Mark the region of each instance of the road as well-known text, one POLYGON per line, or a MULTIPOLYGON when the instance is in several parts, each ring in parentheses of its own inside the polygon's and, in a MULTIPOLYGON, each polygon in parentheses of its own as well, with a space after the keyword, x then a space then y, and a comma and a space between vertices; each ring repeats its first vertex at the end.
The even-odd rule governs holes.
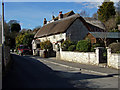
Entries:
POLYGON ((8 73, 6 77, 3 78, 3 88, 117 88, 118 86, 118 78, 104 75, 97 74, 92 72, 82 71, 82 72, 79 70, 75 68, 65 67, 67 66, 63 65, 52 62, 48 59, 38 58, 40 59, 30 56, 23 56, 13 55, 14 61, 13 65, 11 69, 8 73))

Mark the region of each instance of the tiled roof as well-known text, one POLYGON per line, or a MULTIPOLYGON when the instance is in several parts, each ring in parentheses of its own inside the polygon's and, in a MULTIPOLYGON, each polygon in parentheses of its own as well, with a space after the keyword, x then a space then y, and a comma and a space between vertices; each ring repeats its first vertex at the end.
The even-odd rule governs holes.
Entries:
POLYGON ((96 38, 120 38, 120 32, 88 32, 91 34, 96 38))

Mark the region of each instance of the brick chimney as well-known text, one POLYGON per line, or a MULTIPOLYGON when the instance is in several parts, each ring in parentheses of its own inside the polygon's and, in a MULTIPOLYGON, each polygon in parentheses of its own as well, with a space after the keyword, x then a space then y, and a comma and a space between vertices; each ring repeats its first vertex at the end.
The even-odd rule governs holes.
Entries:
POLYGON ((55 17, 55 16, 53 14, 52 19, 53 21, 55 17))
POLYGON ((59 20, 63 18, 62 10, 61 12, 60 10, 58 18, 59 20))
POLYGON ((120 23, 118 26, 118 30, 120 31, 120 23))
POLYGON ((47 24, 47 21, 45 17, 44 20, 43 25, 47 24))

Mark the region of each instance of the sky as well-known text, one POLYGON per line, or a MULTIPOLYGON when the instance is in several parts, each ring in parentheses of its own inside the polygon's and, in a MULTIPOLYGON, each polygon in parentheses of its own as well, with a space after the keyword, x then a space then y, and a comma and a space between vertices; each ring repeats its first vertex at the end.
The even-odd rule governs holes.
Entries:
MULTIPOLYGON (((33 29, 38 26, 42 26, 43 24, 43 19, 46 18, 47 20, 48 21, 52 19, 52 15, 57 16, 58 16, 60 10, 61 12, 62 10, 63 14, 68 12, 72 10, 76 13, 79 13, 84 10, 90 15, 88 16, 92 16, 95 12, 96 14, 98 7, 101 3, 102 2, 5 2, 5 21, 7 22, 11 20, 15 20, 19 21, 20 24, 22 29, 24 28, 27 29, 33 29)), ((0 13, 1 16, 1 11, 0 13)), ((0 4, 1 6, 1 2, 0 4)), ((1 10, 1 7, 0 9, 1 10)))

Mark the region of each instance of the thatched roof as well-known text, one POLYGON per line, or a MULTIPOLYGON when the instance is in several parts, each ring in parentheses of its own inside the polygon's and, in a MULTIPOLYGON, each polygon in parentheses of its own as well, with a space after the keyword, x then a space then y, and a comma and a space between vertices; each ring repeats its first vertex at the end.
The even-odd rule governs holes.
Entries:
POLYGON ((93 24, 89 24, 78 14, 74 14, 74 15, 64 18, 60 20, 55 21, 45 25, 35 34, 34 38, 48 36, 52 35, 66 32, 67 30, 72 24, 76 19, 80 19, 83 24, 87 27, 90 32, 99 31, 103 30, 102 29, 98 27, 91 25, 93 24))
POLYGON ((64 18, 60 20, 55 21, 43 26, 40 30, 36 33, 35 38, 38 37, 48 36, 49 35, 61 33, 65 32, 67 29, 71 24, 72 22, 73 24, 74 19, 75 21, 77 17, 78 19, 79 15, 73 15, 71 16, 70 16, 66 18, 64 18))
POLYGON ((105 29, 104 24, 100 21, 94 18, 86 17, 84 17, 84 20, 88 23, 93 25, 94 26, 98 27, 102 29, 105 29))
MULTIPOLYGON (((69 12, 68 12, 64 14, 63 13, 63 18, 67 18, 66 17, 76 14, 73 12, 73 10, 69 12)), ((55 17, 54 20, 58 20, 58 17, 55 17)))

